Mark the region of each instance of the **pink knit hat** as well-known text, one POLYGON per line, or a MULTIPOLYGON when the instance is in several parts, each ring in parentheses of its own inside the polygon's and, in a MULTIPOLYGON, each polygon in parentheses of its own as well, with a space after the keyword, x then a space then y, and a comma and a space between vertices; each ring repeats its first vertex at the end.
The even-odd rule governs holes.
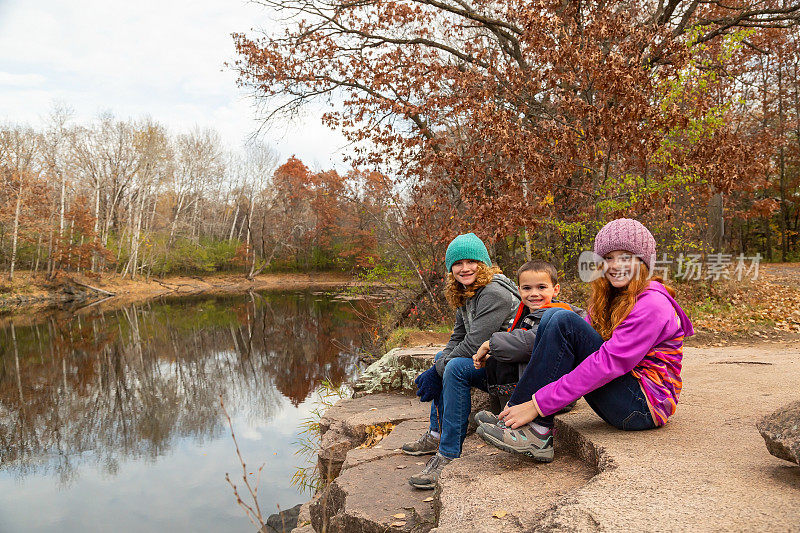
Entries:
POLYGON ((656 248, 655 239, 649 230, 641 223, 633 219, 621 218, 607 223, 596 235, 594 243, 594 252, 601 257, 614 250, 624 250, 632 253, 641 259, 652 272, 652 264, 655 258, 656 248))

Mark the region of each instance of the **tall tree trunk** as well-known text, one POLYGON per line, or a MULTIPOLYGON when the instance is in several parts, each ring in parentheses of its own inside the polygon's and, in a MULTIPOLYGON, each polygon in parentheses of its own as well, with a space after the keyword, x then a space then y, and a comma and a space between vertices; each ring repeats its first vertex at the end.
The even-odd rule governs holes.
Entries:
POLYGON ((133 224, 134 226, 131 230, 131 253, 122 275, 123 277, 130 271, 131 279, 135 279, 136 275, 141 237, 141 232, 143 215, 145 200, 145 194, 143 190, 139 190, 140 199, 138 209, 135 210, 133 217, 134 219, 133 224))
POLYGON ((61 178, 59 204, 59 215, 58 236, 57 241, 53 244, 53 231, 51 226, 50 237, 50 252, 51 256, 49 274, 52 276, 55 266, 52 256, 53 254, 57 254, 63 241, 64 228, 65 224, 65 211, 66 181, 66 177, 65 173, 61 172, 61 178))
MULTIPOLYGON (((99 243, 100 199, 100 181, 98 177, 95 181, 95 205, 94 214, 95 218, 94 225, 94 237, 95 243, 99 243)), ((95 251, 92 252, 91 271, 93 272, 97 272, 98 266, 97 256, 95 251)), ((75 224, 71 224, 69 241, 71 246, 72 240, 72 226, 75 224)), ((71 261, 71 252, 70 254, 70 263, 71 261)))
POLYGON ((50 224, 49 234, 48 239, 48 256, 47 275, 47 279, 52 279, 54 274, 55 268, 55 256, 56 252, 54 250, 54 238, 55 232, 53 224, 50 224))
POLYGON ((230 242, 233 238, 239 211, 239 206, 238 202, 237 202, 231 225, 230 231, 229 234, 228 239, 230 242))
POLYGON ((247 279, 253 279, 256 269, 255 265, 256 261, 256 255, 255 246, 251 245, 251 240, 252 216, 254 208, 253 196, 252 193, 249 202, 249 207, 247 217, 247 233, 246 240, 247 246, 251 248, 252 255, 251 266, 247 279))
POLYGON ((32 269, 34 273, 38 272, 39 265, 41 256, 42 234, 43 233, 39 232, 37 242, 35 262, 32 269))
POLYGON ((531 241, 528 229, 525 227, 524 231, 525 247, 525 251, 526 261, 531 261, 532 259, 531 241))
POLYGON ((718 252, 722 252, 725 231, 724 222, 724 203, 723 195, 719 192, 712 195, 708 204, 708 231, 707 240, 711 250, 718 252))
POLYGON ((185 194, 180 191, 179 195, 174 216, 171 225, 168 241, 168 247, 170 247, 173 241, 177 225, 178 218, 181 212, 183 205, 185 194))
POLYGON ((15 265, 17 257, 17 252, 19 228, 19 220, 21 211, 23 191, 22 176, 19 176, 20 181, 15 209, 12 237, 12 247, 9 276, 9 280, 13 280, 15 265))
POLYGON ((779 123, 778 127, 779 149, 779 184, 780 206, 781 249, 781 261, 786 263, 788 251, 788 208, 786 200, 786 175, 784 141, 785 129, 783 83, 783 62, 781 57, 778 62, 778 107, 779 123))
POLYGON ((192 221, 191 225, 192 229, 191 237, 194 242, 199 242, 198 217, 198 213, 200 201, 200 195, 198 195, 195 199, 193 208, 192 221))

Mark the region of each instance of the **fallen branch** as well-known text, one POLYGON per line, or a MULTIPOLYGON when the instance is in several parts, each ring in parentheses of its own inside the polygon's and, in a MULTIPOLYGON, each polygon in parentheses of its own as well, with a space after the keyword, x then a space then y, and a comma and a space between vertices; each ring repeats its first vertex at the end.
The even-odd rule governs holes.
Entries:
POLYGON ((115 296, 115 293, 110 292, 84 283, 73 280, 75 279, 70 279, 70 282, 75 284, 89 289, 100 293, 110 297, 115 296))

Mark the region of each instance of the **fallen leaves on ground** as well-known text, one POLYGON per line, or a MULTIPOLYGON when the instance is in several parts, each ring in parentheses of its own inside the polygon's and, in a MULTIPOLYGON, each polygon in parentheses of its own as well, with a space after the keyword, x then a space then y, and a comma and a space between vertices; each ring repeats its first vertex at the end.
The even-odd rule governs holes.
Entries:
POLYGON ((368 448, 373 447, 377 444, 387 435, 391 432, 395 425, 391 423, 384 423, 382 424, 378 424, 367 426, 365 429, 366 439, 358 448, 368 448))
POLYGON ((677 300, 684 308, 691 319, 696 332, 710 334, 718 340, 725 338, 748 337, 766 338, 777 334, 800 333, 800 266, 796 264, 761 264, 758 280, 725 279, 683 283, 667 282, 677 290, 677 300))
POLYGON ((502 509, 494 512, 492 515, 494 518, 502 518, 506 516, 507 515, 507 511, 503 509, 502 509))
MULTIPOLYGON (((713 345, 730 340, 762 340, 788 334, 793 335, 800 334, 800 263, 769 264, 761 262, 756 281, 744 276, 743 280, 721 278, 717 280, 708 279, 680 283, 673 279, 667 279, 665 283, 677 291, 676 299, 690 317, 696 333, 711 337, 699 337, 701 342, 713 345)), ((585 302, 589 294, 588 288, 581 283, 562 285, 561 297, 566 301, 585 302)))

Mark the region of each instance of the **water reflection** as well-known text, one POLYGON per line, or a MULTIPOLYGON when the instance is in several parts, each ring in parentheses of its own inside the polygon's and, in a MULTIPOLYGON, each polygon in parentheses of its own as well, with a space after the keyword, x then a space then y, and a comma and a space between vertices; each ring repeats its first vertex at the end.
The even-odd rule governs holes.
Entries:
MULTIPOLYGON (((196 298, 157 302, 76 316, 51 316, 27 326, 7 324, 0 331, 0 471, 19 480, 52 475, 63 489, 74 483, 81 467, 94 462, 105 475, 115 475, 124 461, 153 462, 187 441, 203 444, 225 437, 218 407, 220 394, 234 418, 262 428, 287 408, 286 399, 297 408, 325 378, 336 384, 357 372, 356 346, 360 346, 360 331, 351 305, 294 293, 252 293, 246 297, 196 298)), ((220 476, 212 483, 225 483, 220 476)))

